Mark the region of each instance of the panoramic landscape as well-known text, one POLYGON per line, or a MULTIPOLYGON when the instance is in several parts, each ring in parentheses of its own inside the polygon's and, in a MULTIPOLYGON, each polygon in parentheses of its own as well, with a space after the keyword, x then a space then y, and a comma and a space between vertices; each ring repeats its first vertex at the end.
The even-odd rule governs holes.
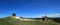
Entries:
POLYGON ((13 13, 12 16, 4 18, 1 18, 0 21, 0 25, 60 25, 60 18, 49 18, 46 16, 45 16, 42 18, 27 18, 17 17, 15 13, 13 13))
POLYGON ((0 0, 0 25, 60 25, 60 0, 0 0))

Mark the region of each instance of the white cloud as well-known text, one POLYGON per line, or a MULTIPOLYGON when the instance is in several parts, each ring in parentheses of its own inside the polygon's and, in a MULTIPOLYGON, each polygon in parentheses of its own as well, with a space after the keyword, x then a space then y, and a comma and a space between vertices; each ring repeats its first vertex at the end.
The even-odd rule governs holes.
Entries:
POLYGON ((60 14, 49 14, 46 16, 51 17, 60 17, 60 14))
MULTIPOLYGON (((35 15, 35 16, 31 17, 30 18, 40 18, 47 15, 48 17, 60 17, 60 13, 55 13, 55 14, 42 14, 42 15, 35 15)), ((28 18, 29 18, 29 17, 28 18)))
MULTIPOLYGON (((60 13, 56 13, 58 14, 47 14, 48 17, 60 17, 60 13)), ((44 15, 40 15, 39 17, 47 16, 46 15, 45 13, 44 15)))

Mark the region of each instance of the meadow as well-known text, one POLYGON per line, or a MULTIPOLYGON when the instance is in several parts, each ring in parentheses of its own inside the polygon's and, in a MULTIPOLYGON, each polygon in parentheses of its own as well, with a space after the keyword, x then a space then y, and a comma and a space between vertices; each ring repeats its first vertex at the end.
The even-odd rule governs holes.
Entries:
POLYGON ((60 24, 53 21, 36 21, 38 20, 34 21, 23 21, 18 19, 14 19, 14 18, 7 17, 7 18, 0 19, 0 25, 60 25, 60 24))

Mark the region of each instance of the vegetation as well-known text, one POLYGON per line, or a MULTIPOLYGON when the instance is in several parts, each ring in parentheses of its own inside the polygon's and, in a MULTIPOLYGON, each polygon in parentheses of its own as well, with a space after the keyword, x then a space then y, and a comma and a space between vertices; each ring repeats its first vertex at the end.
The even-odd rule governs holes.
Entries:
POLYGON ((60 25, 58 23, 51 21, 22 21, 18 19, 10 18, 12 17, 6 17, 8 18, 4 18, 0 19, 0 25, 60 25))

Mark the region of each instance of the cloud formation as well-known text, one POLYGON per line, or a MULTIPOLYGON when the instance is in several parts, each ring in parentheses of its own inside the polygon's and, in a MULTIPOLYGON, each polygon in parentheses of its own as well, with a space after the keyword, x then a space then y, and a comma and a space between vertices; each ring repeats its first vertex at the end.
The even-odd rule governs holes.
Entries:
MULTIPOLYGON (((60 17, 60 13, 56 13, 58 14, 47 14, 47 17, 60 17)), ((46 16, 45 13, 44 15, 40 15, 40 17, 46 16)))

